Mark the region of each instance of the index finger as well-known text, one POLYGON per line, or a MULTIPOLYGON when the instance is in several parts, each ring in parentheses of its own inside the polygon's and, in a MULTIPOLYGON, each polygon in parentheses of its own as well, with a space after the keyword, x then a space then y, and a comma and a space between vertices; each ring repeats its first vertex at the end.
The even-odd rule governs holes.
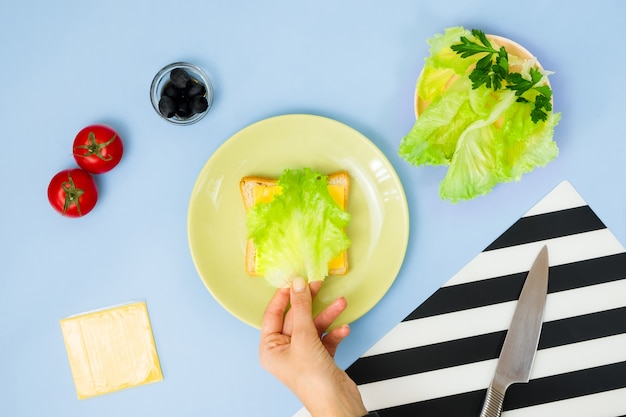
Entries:
POLYGON ((314 299, 321 289, 323 282, 322 280, 318 280, 316 281, 310 282, 309 285, 311 293, 312 299, 313 297, 314 299))
POLYGON ((261 336, 277 333, 282 333, 283 329, 284 315, 286 309, 289 303, 290 297, 290 293, 289 288, 281 288, 276 291, 265 310, 263 317, 261 328, 261 336))

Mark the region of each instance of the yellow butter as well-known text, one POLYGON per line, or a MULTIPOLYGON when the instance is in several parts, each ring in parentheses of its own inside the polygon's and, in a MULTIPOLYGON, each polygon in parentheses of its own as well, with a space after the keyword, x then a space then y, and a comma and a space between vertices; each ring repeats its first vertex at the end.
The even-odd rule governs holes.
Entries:
MULTIPOLYGON (((271 186, 259 185, 255 185, 253 189, 254 202, 255 204, 260 202, 267 203, 271 201, 276 194, 280 193, 281 189, 278 185, 271 186)), ((329 193, 333 199, 342 210, 345 210, 345 189, 342 185, 329 184, 327 186, 329 193)), ((329 261, 328 268, 331 269, 337 269, 344 266, 344 258, 343 253, 341 253, 329 261)))
POLYGON ((162 380, 163 378, 148 314, 145 302, 138 302, 62 319, 60 322, 78 398, 83 399, 119 390, 162 380))

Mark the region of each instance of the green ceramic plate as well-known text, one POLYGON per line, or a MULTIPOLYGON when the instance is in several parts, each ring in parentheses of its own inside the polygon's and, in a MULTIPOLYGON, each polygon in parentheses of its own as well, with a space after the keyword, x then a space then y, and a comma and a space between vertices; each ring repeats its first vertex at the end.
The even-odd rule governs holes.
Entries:
POLYGON ((246 214, 239 191, 239 182, 242 177, 250 175, 277 177, 287 168, 297 169, 307 167, 326 173, 346 169, 352 178, 348 206, 352 219, 346 232, 353 242, 349 250, 349 273, 342 276, 329 276, 314 302, 314 311, 318 312, 339 296, 347 297, 348 307, 334 324, 349 323, 364 315, 382 298, 394 281, 404 260, 408 241, 409 221, 407 204, 404 190, 394 169, 381 151, 363 135, 348 126, 331 119, 317 116, 296 114, 273 117, 248 126, 231 137, 211 156, 199 174, 191 195, 188 213, 188 237, 191 254, 200 277, 209 291, 224 308, 247 324, 259 328, 264 310, 275 290, 266 284, 264 278, 248 276, 244 266, 246 235, 246 214))

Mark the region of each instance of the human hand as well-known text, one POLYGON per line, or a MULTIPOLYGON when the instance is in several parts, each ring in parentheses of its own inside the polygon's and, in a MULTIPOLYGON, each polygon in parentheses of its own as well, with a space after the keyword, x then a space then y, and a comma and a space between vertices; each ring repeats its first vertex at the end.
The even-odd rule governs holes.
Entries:
POLYGON ((356 385, 343 370, 338 367, 333 358, 339 344, 349 333, 349 327, 345 325, 336 328, 324 334, 330 325, 346 307, 346 299, 339 298, 313 319, 312 312, 312 299, 321 286, 321 282, 312 283, 310 287, 302 278, 294 278, 291 288, 278 289, 265 311, 262 324, 259 356, 261 365, 290 389, 301 401, 313 417, 361 417, 367 413, 356 385), (291 302, 291 308, 287 314, 284 313, 291 302))

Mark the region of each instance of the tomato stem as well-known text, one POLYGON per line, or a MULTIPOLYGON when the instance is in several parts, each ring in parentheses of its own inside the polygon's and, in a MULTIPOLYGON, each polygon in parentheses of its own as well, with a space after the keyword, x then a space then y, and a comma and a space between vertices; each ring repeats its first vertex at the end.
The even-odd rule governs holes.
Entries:
POLYGON ((104 156, 102 153, 102 149, 109 145, 117 138, 117 134, 114 134, 113 137, 106 142, 102 143, 97 143, 95 135, 93 132, 88 132, 88 143, 85 145, 79 145, 74 147, 73 150, 75 156, 86 157, 93 155, 104 161, 108 161, 112 159, 111 155, 104 156), (87 151, 83 153, 78 153, 74 152, 78 149, 84 149, 87 151))
POLYGON ((79 198, 84 194, 84 190, 77 188, 72 177, 68 171, 68 181, 62 183, 62 187, 65 192, 65 199, 62 214, 65 215, 67 211, 73 203, 76 206, 79 216, 82 216, 79 198))

